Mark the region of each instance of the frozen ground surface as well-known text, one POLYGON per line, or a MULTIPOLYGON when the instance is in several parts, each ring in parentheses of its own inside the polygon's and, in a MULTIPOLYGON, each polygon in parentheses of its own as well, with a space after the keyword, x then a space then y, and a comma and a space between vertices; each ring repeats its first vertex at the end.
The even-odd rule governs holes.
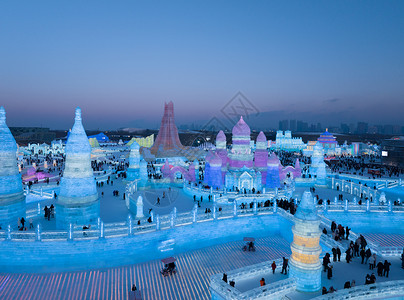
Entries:
POLYGON ((289 243, 283 238, 279 236, 273 236, 257 239, 256 244, 257 252, 245 252, 241 251, 244 241, 232 242, 188 252, 176 256, 178 272, 174 276, 163 277, 159 272, 163 265, 160 260, 152 260, 145 263, 115 268, 93 270, 80 272, 71 272, 44 274, 0 274, 0 299, 128 299, 128 291, 134 282, 140 290, 144 299, 210 299, 209 284, 209 278, 214 274, 251 265, 264 261, 290 255, 289 243))
MULTIPOLYGON (((290 247, 286 240, 278 236, 273 236, 257 240, 258 251, 254 253, 247 253, 240 251, 243 242, 232 242, 184 253, 177 256, 179 272, 175 276, 163 278, 159 273, 163 263, 151 257, 149 262, 121 267, 86 271, 43 274, 0 274, 0 299, 127 299, 131 284, 136 283, 142 293, 143 299, 210 299, 209 284, 209 279, 211 275, 282 257, 290 255, 290 247)), ((194 205, 193 199, 178 188, 160 189, 142 191, 144 202, 144 212, 147 217, 150 207, 158 215, 168 214, 175 206, 179 212, 190 211, 194 205), (160 197, 161 205, 156 205, 156 197, 160 197), (162 197, 163 192, 167 193, 166 198, 162 197)), ((98 188, 101 203, 100 212, 101 219, 105 222, 117 222, 126 220, 129 212, 123 199, 126 184, 120 179, 116 179, 113 186, 104 184, 103 188, 98 188), (118 198, 111 195, 115 189, 119 191, 118 198), (103 191, 105 196, 100 196, 103 191)), ((338 290, 342 288, 345 281, 355 279, 358 285, 363 284, 365 276, 369 271, 367 266, 361 265, 356 258, 353 263, 348 265, 344 262, 334 263, 334 276, 330 281, 323 275, 323 285, 327 287, 332 285, 338 290)), ((351 229, 357 233, 363 233, 370 240, 378 242, 382 246, 404 246, 404 234, 397 234, 392 230, 374 232, 360 229, 353 225, 351 229)), ((404 270, 400 268, 400 262, 398 258, 392 260, 391 275, 388 280, 404 279, 404 270)), ((320 198, 333 200, 340 192, 327 189, 316 189, 314 195, 318 194, 320 198)), ((47 221, 42 216, 34 219, 34 223, 40 222, 44 230, 50 230, 55 229, 55 219, 47 221)), ((258 286, 260 277, 244 282, 236 282, 236 286, 245 289, 253 288, 258 286)), ((319 294, 305 294, 293 293, 288 296, 292 299, 309 299, 319 294)), ((267 284, 287 277, 280 274, 269 274, 265 277, 267 284)), ((40 202, 42 207, 55 203, 55 200, 45 200, 40 202)), ((377 222, 384 223, 388 220, 388 216, 379 215, 377 222)), ((300 197, 306 188, 296 188, 295 196, 300 197)), ((201 209, 211 207, 212 203, 204 200, 201 209)), ((37 202, 27 204, 27 209, 37 208, 37 202)), ((344 199, 352 200, 353 196, 343 192, 344 199)), ((383 277, 378 278, 377 283, 387 279, 383 277)), ((400 224, 394 224, 393 228, 400 228, 400 224)), ((340 221, 344 225, 350 225, 343 223, 346 216, 340 221)), ((340 218, 336 217, 337 223, 340 218)))

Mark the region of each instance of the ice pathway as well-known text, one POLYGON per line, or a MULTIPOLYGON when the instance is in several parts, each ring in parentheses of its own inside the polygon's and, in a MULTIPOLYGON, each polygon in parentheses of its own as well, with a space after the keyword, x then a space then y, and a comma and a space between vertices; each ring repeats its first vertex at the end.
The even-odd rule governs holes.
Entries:
POLYGON ((144 299, 210 299, 209 284, 209 279, 211 275, 281 257, 290 255, 290 247, 288 242, 280 236, 273 236, 257 239, 257 252, 241 252, 243 241, 231 242, 184 253, 176 256, 177 260, 178 273, 172 276, 163 277, 159 272, 163 264, 158 260, 154 260, 141 264, 105 269, 85 271, 42 274, 0 274, 0 299, 128 299, 128 291, 134 282, 140 290, 144 299))

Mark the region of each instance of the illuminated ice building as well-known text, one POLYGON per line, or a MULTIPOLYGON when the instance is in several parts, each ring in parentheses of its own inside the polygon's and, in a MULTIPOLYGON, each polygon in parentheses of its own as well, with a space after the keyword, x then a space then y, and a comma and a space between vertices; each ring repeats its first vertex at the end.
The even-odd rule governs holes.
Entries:
POLYGON ((206 157, 204 180, 205 184, 214 188, 221 188, 225 187, 229 190, 237 189, 241 191, 252 191, 250 190, 260 191, 264 188, 279 188, 281 183, 289 173, 292 178, 301 177, 301 171, 298 159, 293 167, 291 166, 283 167, 276 155, 273 153, 268 158, 267 141, 264 133, 260 132, 257 138, 256 143, 255 151, 252 151, 250 146, 251 132, 249 127, 242 117, 232 129, 232 144, 229 150, 226 146, 226 138, 223 131, 219 132, 216 139, 216 151, 210 151, 206 157))

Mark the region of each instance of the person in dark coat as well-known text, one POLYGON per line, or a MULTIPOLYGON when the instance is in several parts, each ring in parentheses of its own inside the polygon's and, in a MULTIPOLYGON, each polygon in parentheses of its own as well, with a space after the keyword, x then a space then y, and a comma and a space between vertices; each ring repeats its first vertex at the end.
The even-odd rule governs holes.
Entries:
POLYGON ((225 273, 223 273, 223 277, 222 280, 227 283, 227 274, 225 273))
POLYGON ((345 253, 346 253, 346 260, 348 264, 351 260, 351 248, 348 248, 345 253))
POLYGON ((365 256, 365 251, 363 248, 360 252, 360 255, 362 259, 361 264, 365 263, 364 262, 365 256))
POLYGON ((333 262, 336 262, 337 260, 337 252, 336 248, 332 248, 333 258, 333 262))
POLYGON ((327 252, 323 258, 323 262, 324 272, 326 272, 328 268, 328 264, 330 263, 330 254, 328 253, 327 252))
POLYGON ((339 263, 340 261, 341 255, 341 251, 339 247, 338 248, 337 246, 336 251, 338 258, 339 263))
POLYGON ((330 280, 332 277, 332 267, 333 269, 332 265, 328 267, 327 270, 327 278, 330 280))
POLYGON ((374 284, 376 281, 376 277, 373 272, 370 277, 370 281, 372 281, 369 283, 374 284))
POLYGON ((283 274, 287 275, 288 259, 287 260, 284 256, 283 258, 283 262, 281 274, 283 274))
POLYGON ((371 275, 367 274, 365 280, 365 285, 372 283, 371 282, 370 276, 371 275))
POLYGON ((348 228, 348 226, 346 226, 346 231, 345 229, 346 235, 346 239, 347 241, 350 233, 351 228, 348 228))
POLYGON ((403 253, 401 254, 401 258, 402 262, 401 266, 404 270, 404 250, 403 248, 403 253))
POLYGON ((359 256, 359 249, 360 247, 358 243, 355 243, 354 246, 354 256, 359 256))
POLYGON ((383 276, 384 264, 380 261, 377 265, 377 270, 378 276, 383 276))
POLYGON ((365 252, 365 263, 366 265, 368 261, 372 254, 370 248, 368 248, 365 252))
POLYGON ((390 267, 391 263, 386 260, 385 259, 384 265, 384 269, 383 276, 386 276, 388 278, 390 267))
POLYGON ((337 226, 335 222, 336 221, 332 221, 331 226, 331 231, 334 232, 336 230, 337 226))
POLYGON ((20 221, 23 229, 24 229, 25 225, 24 227, 25 221, 24 217, 22 217, 20 221))

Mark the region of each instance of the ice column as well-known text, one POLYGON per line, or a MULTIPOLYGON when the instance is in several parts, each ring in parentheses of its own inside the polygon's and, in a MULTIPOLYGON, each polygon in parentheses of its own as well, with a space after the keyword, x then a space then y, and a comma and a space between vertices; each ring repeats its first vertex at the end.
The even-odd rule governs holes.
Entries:
POLYGON ((6 114, 4 109, 2 106, 0 109, 0 226, 5 229, 8 224, 17 224, 18 218, 25 217, 26 209, 25 202, 25 198, 23 190, 21 176, 18 169, 16 156, 17 150, 17 145, 6 123, 6 114))
POLYGON ((67 141, 65 150, 66 158, 64 173, 60 185, 60 191, 56 205, 56 220, 58 228, 67 228, 70 223, 74 224, 87 225, 96 222, 99 215, 100 206, 98 194, 91 164, 91 147, 83 127, 80 108, 76 108, 75 115, 75 122, 67 141))
POLYGON ((321 289, 321 264, 319 257, 321 250, 319 243, 321 232, 319 226, 320 220, 317 214, 316 207, 313 203, 311 192, 305 191, 295 216, 295 224, 292 229, 294 236, 291 246, 292 253, 290 261, 290 277, 296 278, 297 282, 297 290, 303 292, 314 292, 321 289))
POLYGON ((137 205, 136 218, 140 218, 139 219, 144 217, 143 208, 143 200, 142 196, 139 196, 137 200, 136 207, 137 205))
POLYGON ((127 170, 127 178, 126 178, 128 181, 132 181, 136 179, 139 179, 140 165, 140 157, 139 148, 140 150, 139 144, 135 141, 131 144, 130 148, 129 161, 129 167, 127 170))

